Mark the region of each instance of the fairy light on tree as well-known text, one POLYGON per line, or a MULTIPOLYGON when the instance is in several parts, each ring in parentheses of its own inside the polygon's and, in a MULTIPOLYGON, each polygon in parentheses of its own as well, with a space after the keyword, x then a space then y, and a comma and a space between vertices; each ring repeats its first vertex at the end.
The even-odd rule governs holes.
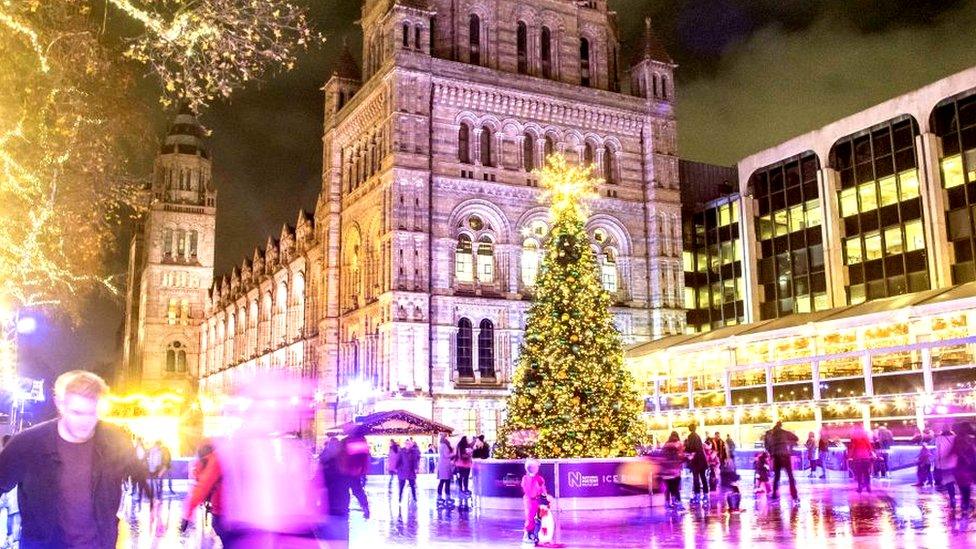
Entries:
POLYGON ((529 310, 524 339, 513 381, 513 391, 508 400, 507 418, 499 433, 498 456, 510 458, 531 456, 542 458, 590 457, 611 457, 633 455, 646 430, 640 416, 643 406, 630 373, 624 368, 621 338, 613 323, 612 299, 602 286, 585 224, 589 214, 587 202, 597 196, 591 168, 571 165, 560 155, 553 155, 537 174, 546 190, 543 200, 549 202, 554 225, 545 244, 544 260, 536 281, 534 301, 529 310))
POLYGON ((140 103, 140 94, 134 92, 143 75, 157 80, 161 105, 185 104, 196 111, 272 71, 292 68, 298 52, 321 38, 310 29, 303 9, 285 0, 209 0, 205 2, 108 0, 0 1, 0 139, 0 300, 15 311, 27 308, 52 308, 76 318, 81 298, 96 288, 117 295, 122 285, 118 274, 105 273, 104 260, 113 247, 118 227, 138 214, 144 205, 140 191, 147 176, 153 147, 147 136, 153 105, 140 103))

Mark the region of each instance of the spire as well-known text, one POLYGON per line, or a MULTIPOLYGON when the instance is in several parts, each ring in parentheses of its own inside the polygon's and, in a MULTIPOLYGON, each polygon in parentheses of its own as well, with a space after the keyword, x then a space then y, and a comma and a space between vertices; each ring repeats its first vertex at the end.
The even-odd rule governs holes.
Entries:
POLYGON ((197 117, 189 107, 184 104, 180 108, 161 147, 161 153, 199 154, 205 158, 209 158, 209 152, 204 142, 205 132, 197 117))
POLYGON ((636 65, 645 60, 651 60, 667 64, 674 64, 672 59, 655 33, 652 26, 651 17, 645 18, 645 28, 644 33, 632 60, 632 65, 636 65))
POLYGON ((338 61, 334 67, 332 74, 337 77, 358 81, 361 79, 361 70, 350 49, 346 40, 343 38, 343 48, 338 61))

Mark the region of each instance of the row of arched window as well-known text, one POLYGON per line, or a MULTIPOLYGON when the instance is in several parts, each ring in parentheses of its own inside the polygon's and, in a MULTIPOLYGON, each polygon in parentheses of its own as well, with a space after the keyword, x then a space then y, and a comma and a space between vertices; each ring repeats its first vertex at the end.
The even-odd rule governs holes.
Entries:
POLYGON ((191 317, 191 311, 189 301, 185 299, 170 298, 167 303, 166 316, 167 324, 172 325, 180 324, 183 325, 188 325, 191 317))
POLYGON ((291 291, 286 281, 280 281, 274 290, 265 291, 260 298, 252 298, 249 303, 229 307, 222 322, 211 322, 204 327, 201 336, 201 349, 205 356, 204 365, 205 372, 214 372, 223 366, 236 364, 242 360, 293 341, 303 333, 305 321, 305 286, 303 273, 296 273, 293 277, 291 291))
POLYGON ((459 378, 471 380, 475 379, 475 368, 476 366, 481 379, 494 381, 496 377, 494 362, 494 326, 490 320, 484 319, 480 322, 476 338, 472 323, 468 318, 461 318, 457 323, 456 346, 456 369, 459 378))
POLYGON ((163 259, 167 261, 196 261, 198 253, 199 235, 198 230, 193 230, 164 228, 162 237, 163 243, 163 259))
POLYGON ((189 288, 200 288, 200 279, 197 275, 183 271, 169 271, 162 275, 162 287, 189 288))
POLYGON ((342 148, 343 188, 348 192, 354 190, 380 170, 383 158, 390 152, 389 134, 385 129, 381 129, 368 136, 355 146, 350 146, 342 148))
MULTIPOLYGON (((463 284, 493 284, 495 280, 494 238, 490 228, 477 216, 472 215, 467 219, 466 227, 474 231, 474 236, 467 231, 459 234, 455 251, 455 282, 463 284)), ((549 229, 543 221, 534 221, 528 228, 527 235, 523 241, 519 260, 522 285, 526 288, 534 287, 543 259, 544 241, 549 229)), ((618 250, 617 244, 603 228, 593 230, 592 245, 596 257, 599 277, 603 288, 610 293, 617 293, 619 289, 618 250)))
POLYGON ((204 171, 199 169, 194 169, 186 167, 165 167, 158 170, 157 175, 163 187, 167 190, 190 191, 198 191, 207 188, 204 171))
MULTIPOLYGON (((484 125, 476 131, 472 127, 468 122, 461 122, 458 132, 458 161, 464 164, 474 164, 476 157, 480 166, 491 167, 497 165, 497 156, 493 150, 493 142, 496 134, 490 126, 484 125), (472 151, 472 133, 476 133, 478 147, 472 151)), ((609 144, 603 146, 598 156, 598 147, 587 140, 583 145, 580 161, 587 166, 599 164, 599 171, 607 184, 616 184, 620 180, 616 152, 609 144)), ((542 166, 537 160, 538 152, 538 143, 535 136, 530 132, 525 132, 522 137, 522 168, 527 172, 542 166)), ((557 152, 556 142, 552 136, 544 135, 542 149, 543 160, 557 152)))
POLYGON ((669 100, 668 84, 669 85, 668 76, 656 73, 650 73, 650 83, 641 75, 637 75, 637 95, 644 98, 648 97, 649 88, 653 97, 658 99, 669 100))
MULTIPOLYGON (((538 73, 542 78, 555 79, 559 77, 557 67, 557 57, 560 47, 553 31, 547 24, 538 29, 538 52, 530 52, 529 27, 526 22, 521 20, 516 23, 516 48, 517 70, 518 74, 531 74, 532 70, 532 59, 538 59, 538 73)), ((487 61, 485 37, 487 33, 480 16, 472 13, 468 20, 468 36, 467 55, 469 64, 484 65, 487 61)), ((583 37, 579 38, 578 58, 580 73, 580 85, 588 87, 592 85, 593 49, 590 39, 583 37)), ((615 51, 611 57, 611 82, 615 80, 615 51)))
POLYGON ((403 48, 411 48, 410 40, 413 39, 413 48, 417 50, 421 50, 421 39, 423 32, 422 26, 418 25, 413 26, 409 23, 403 23, 402 28, 402 33, 401 42, 403 48))

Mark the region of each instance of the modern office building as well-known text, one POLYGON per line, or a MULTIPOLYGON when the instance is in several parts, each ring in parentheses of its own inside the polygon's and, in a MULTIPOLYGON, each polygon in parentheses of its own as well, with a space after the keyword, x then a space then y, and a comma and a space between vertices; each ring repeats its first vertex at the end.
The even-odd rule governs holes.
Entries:
POLYGON ((976 403, 974 357, 976 338, 976 269, 974 263, 976 204, 976 66, 748 157, 738 163, 738 192, 716 193, 706 168, 682 165, 681 177, 684 206, 687 333, 630 348, 626 361, 640 379, 655 426, 662 429, 691 420, 733 428, 748 440, 748 425, 765 426, 775 418, 810 422, 865 422, 884 417, 916 426, 934 418, 970 415, 976 403), (702 198, 693 197, 687 186, 694 185, 702 198))

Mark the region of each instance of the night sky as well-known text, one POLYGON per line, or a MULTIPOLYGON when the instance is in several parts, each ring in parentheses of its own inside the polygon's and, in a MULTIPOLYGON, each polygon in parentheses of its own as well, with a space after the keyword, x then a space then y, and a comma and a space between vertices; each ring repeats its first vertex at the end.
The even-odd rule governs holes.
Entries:
MULTIPOLYGON (((973 65, 976 55, 976 0, 611 0, 611 7, 618 12, 624 44, 635 43, 645 16, 651 16, 658 34, 678 64, 677 114, 682 158, 732 165, 737 159, 973 65)), ((358 26, 359 0, 307 0, 315 26, 327 39, 326 44, 301 56, 294 72, 271 76, 202 114, 203 121, 213 132, 211 142, 218 196, 216 274, 227 272, 271 235, 277 236, 283 223, 294 223, 299 208, 313 209, 321 180, 322 97, 320 90, 345 39, 358 55, 361 40, 358 26)), ((61 370, 79 367, 104 370, 118 360, 122 303, 105 298, 93 298, 85 322, 73 329, 54 321, 42 323, 40 331, 24 339, 24 374, 49 376, 61 370)), ((123 252, 109 268, 124 272, 123 252)), ((166 116, 155 131, 162 133, 166 116)))

